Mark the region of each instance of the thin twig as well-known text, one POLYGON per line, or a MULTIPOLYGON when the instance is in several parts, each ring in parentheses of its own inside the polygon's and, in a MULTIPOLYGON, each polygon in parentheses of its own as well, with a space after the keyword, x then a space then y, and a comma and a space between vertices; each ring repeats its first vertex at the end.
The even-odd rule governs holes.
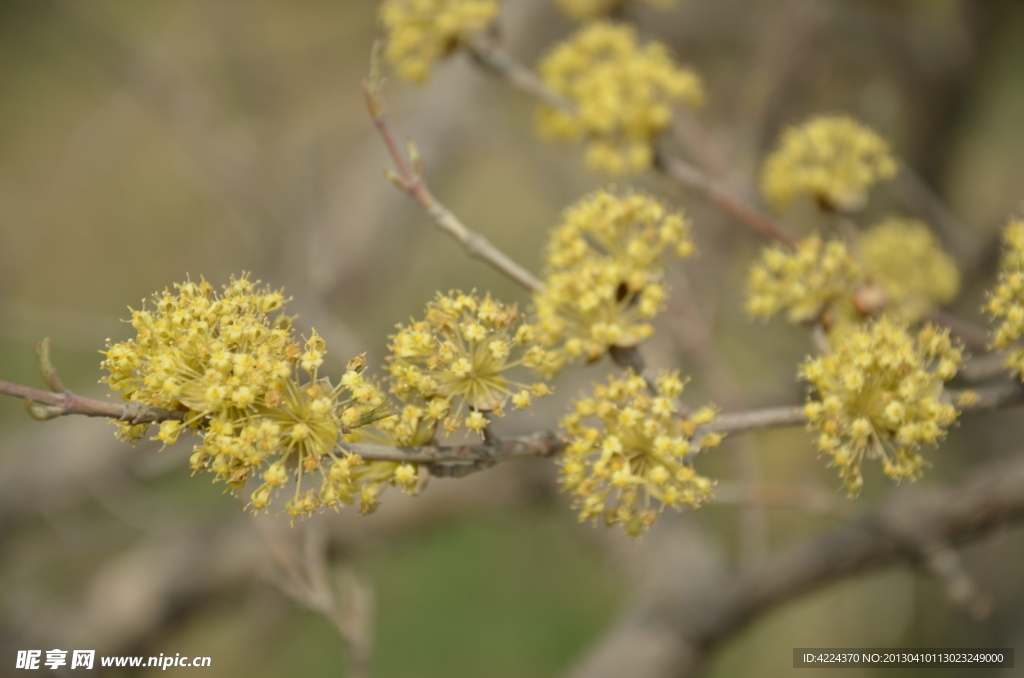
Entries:
POLYGON ((66 390, 62 393, 54 393, 0 380, 0 394, 8 395, 25 400, 30 413, 35 418, 44 420, 69 415, 79 415, 93 417, 104 417, 129 422, 133 424, 156 423, 168 420, 181 420, 186 416, 184 412, 167 410, 146 405, 136 402, 103 401, 81 396, 66 390))
POLYGON ((572 111, 575 107, 572 101, 550 89, 534 71, 524 65, 502 47, 493 36, 480 34, 474 37, 463 45, 476 64, 480 65, 490 72, 498 76, 529 96, 553 107, 568 111, 572 111))
POLYGON ((370 674, 373 640, 373 595, 370 589, 356 580, 351 572, 346 580, 346 593, 343 598, 332 584, 328 566, 326 535, 308 524, 305 530, 305 544, 301 554, 279 534, 264 526, 260 530, 269 549, 279 565, 283 577, 275 582, 280 590, 296 602, 321 615, 330 622, 348 649, 348 676, 355 678, 367 678, 370 674))
POLYGON ((396 185, 416 199, 438 227, 455 240, 471 255, 489 264, 531 292, 539 290, 542 284, 534 275, 489 242, 485 236, 469 229, 450 211, 434 197, 425 183, 416 147, 410 141, 407 152, 403 150, 386 112, 384 103, 377 90, 377 83, 366 81, 363 85, 366 100, 375 125, 397 170, 389 176, 396 185))
POLYGON ((681 159, 659 152, 655 155, 654 167, 668 178, 685 187, 700 192, 714 204, 769 240, 778 241, 792 248, 800 239, 787 231, 774 219, 738 195, 723 183, 710 177, 694 166, 681 159))

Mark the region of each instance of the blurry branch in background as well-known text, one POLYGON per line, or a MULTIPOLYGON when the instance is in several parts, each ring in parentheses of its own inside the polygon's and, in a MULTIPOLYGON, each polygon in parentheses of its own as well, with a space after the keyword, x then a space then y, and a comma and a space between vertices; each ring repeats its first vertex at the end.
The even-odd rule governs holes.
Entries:
POLYGON ((894 181, 889 186, 896 197, 908 210, 920 215, 935 227, 941 235, 941 239, 948 245, 961 269, 976 255, 975 249, 977 245, 970 231, 966 226, 916 172, 905 164, 901 164, 894 181))
MULTIPOLYGON (((654 169, 682 186, 700 193, 713 203, 748 227, 769 239, 791 246, 797 242, 796 238, 771 217, 723 183, 686 161, 668 155, 661 149, 656 149, 654 169)), ((519 62, 492 39, 478 38, 468 43, 467 47, 475 62, 541 102, 563 108, 571 108, 572 104, 550 90, 534 72, 519 62)), ((705 152, 711 148, 710 142, 705 140, 705 152)), ((720 165, 720 154, 716 153, 716 166, 720 165)))
MULTIPOLYGON (((686 584, 686 594, 675 598, 655 597, 639 600, 579 664, 568 675, 572 678, 610 678, 627 675, 639 678, 685 678, 698 675, 712 650, 779 606, 838 581, 900 562, 919 564, 940 576, 954 601, 964 604, 973 615, 984 615, 989 609, 988 599, 979 593, 949 547, 979 540, 996 529, 1024 521, 1024 459, 1011 462, 990 465, 973 478, 931 496, 899 497, 880 509, 863 515, 847 526, 790 549, 739 576, 727 578, 717 571, 705 581, 686 584), (643 644, 632 642, 639 637, 648 639, 643 644)), ((677 580, 692 573, 673 572, 677 580)))
MULTIPOLYGON (((175 625, 218 601, 231 600, 242 590, 271 576, 267 564, 274 568, 277 561, 268 559, 268 537, 287 546, 297 535, 284 518, 241 516, 210 526, 208 519, 184 525, 165 534, 142 537, 136 544, 104 560, 91 576, 73 609, 53 610, 48 600, 35 598, 29 590, 18 594, 19 606, 11 622, 25 629, 32 642, 53 643, 55 639, 113 654, 132 654, 159 641, 175 625)), ((371 517, 342 514, 304 524, 319 529, 324 552, 343 554, 418 531, 442 519, 471 512, 531 506, 548 501, 553 494, 550 478, 532 465, 515 465, 495 474, 489 474, 462 482, 441 484, 420 498, 401 498, 387 503, 371 517)), ((353 611, 360 625, 370 617, 369 599, 338 599, 343 618, 350 602, 366 611, 353 611)), ((370 650, 369 636, 361 647, 370 650)))
POLYGON ((301 552, 280 532, 268 529, 259 524, 262 536, 284 575, 276 580, 277 586, 294 601, 323 616, 331 623, 347 648, 348 670, 346 674, 349 678, 367 678, 370 674, 373 644, 374 612, 374 595, 368 585, 358 580, 353 572, 348 571, 333 583, 329 568, 326 535, 314 525, 308 523, 302 528, 304 543, 301 552))

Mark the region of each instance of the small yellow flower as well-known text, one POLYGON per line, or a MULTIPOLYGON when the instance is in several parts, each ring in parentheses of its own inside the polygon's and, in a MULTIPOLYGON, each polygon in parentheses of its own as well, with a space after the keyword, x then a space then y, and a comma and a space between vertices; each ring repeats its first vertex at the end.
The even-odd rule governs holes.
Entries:
POLYGON ((913 219, 889 218, 868 229, 859 239, 859 249, 865 272, 885 292, 887 312, 913 324, 927 316, 935 307, 952 302, 959 292, 960 277, 956 262, 946 253, 924 223, 913 219))
POLYGON ((937 444, 958 416, 957 408, 943 400, 943 382, 952 378, 962 363, 962 348, 950 339, 949 332, 927 325, 915 335, 902 325, 885 317, 839 336, 831 354, 807 359, 801 367, 801 377, 814 386, 804 410, 810 428, 819 432, 817 443, 820 450, 830 456, 851 496, 858 493, 863 483, 861 465, 865 458, 879 460, 886 476, 897 480, 920 478, 925 463, 918 451, 923 444, 937 444))
POLYGON ((886 141, 870 129, 845 116, 819 116, 797 127, 790 127, 783 134, 779 146, 765 161, 761 184, 763 195, 776 209, 785 209, 798 195, 805 194, 817 200, 824 209, 848 212, 857 211, 867 202, 867 190, 875 183, 892 178, 896 174, 897 164, 886 141))
MULTIPOLYGON (((674 408, 654 406, 659 399, 674 399, 682 390, 682 382, 675 373, 663 373, 655 379, 658 391, 655 397, 648 393, 646 381, 630 371, 621 377, 611 376, 607 383, 595 385, 593 395, 575 401, 572 411, 560 422, 568 437, 568 445, 561 462, 562 468, 560 479, 562 487, 573 494, 582 519, 601 517, 608 525, 620 523, 629 534, 636 536, 652 525, 665 505, 679 509, 684 505, 698 506, 709 497, 713 482, 695 473, 691 465, 691 455, 721 442, 721 434, 711 433, 698 440, 694 438, 696 422, 680 420, 674 413, 674 408)), ((706 408, 701 411, 700 424, 707 424, 713 419, 713 408, 706 408)))
POLYGON ((681 102, 695 108, 703 103, 704 95, 700 80, 694 72, 676 65, 663 44, 654 42, 641 46, 632 27, 602 21, 594 21, 587 24, 553 50, 540 62, 539 73, 548 87, 572 103, 572 111, 544 104, 538 112, 538 129, 544 137, 569 141, 586 140, 586 159, 589 166, 614 174, 640 171, 650 166, 653 156, 652 144, 654 137, 670 125, 673 105, 681 102))
POLYGON ((474 411, 468 416, 466 418, 464 423, 466 427, 478 433, 482 432, 488 423, 486 417, 480 411, 474 411))
POLYGON ((498 3, 494 0, 384 0, 380 9, 380 17, 386 31, 387 39, 384 57, 394 66, 401 77, 416 83, 422 83, 428 79, 432 65, 452 52, 460 41, 490 25, 498 15, 498 3))
POLYGON ((174 445, 183 429, 182 422, 174 420, 161 422, 159 434, 155 438, 167 444, 174 445))

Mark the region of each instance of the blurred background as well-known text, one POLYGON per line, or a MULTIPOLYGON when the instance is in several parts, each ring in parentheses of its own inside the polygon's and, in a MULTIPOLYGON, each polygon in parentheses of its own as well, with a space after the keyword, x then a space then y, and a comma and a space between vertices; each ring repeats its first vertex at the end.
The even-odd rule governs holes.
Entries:
MULTIPOLYGON (((119 445, 104 422, 70 417, 45 423, 30 421, 18 400, 0 397, 0 661, 9 676, 17 649, 94 648, 101 654, 208 655, 216 676, 344 676, 350 659, 332 623, 286 595, 288 565, 321 553, 343 606, 373 639, 370 676, 554 676, 568 671, 637 600, 687 577, 688 566, 737 571, 842 523, 845 498, 801 429, 728 439, 699 469, 721 480, 720 504, 664 521, 641 540, 577 523, 548 460, 518 460, 460 480, 434 479, 420 498, 389 491, 376 515, 322 513, 293 530, 278 516, 253 518, 207 477, 189 478, 187 443, 158 453, 155 444, 119 445), (743 507, 730 500, 745 480, 802 487, 814 498, 804 507, 743 507)), ((50 335, 63 381, 76 393, 100 396, 100 349, 129 335, 126 307, 191 274, 219 285, 241 270, 289 292, 301 331, 313 326, 327 339, 334 370, 364 350, 372 369, 383 361, 387 334, 440 290, 477 288, 526 307, 528 296, 485 265, 469 258, 382 176, 387 163, 359 90, 379 24, 371 0, 181 0, 177 2, 3 0, 0 11, 0 379, 41 387, 31 342, 50 335)), ((698 114, 740 188, 752 187, 759 161, 781 128, 816 113, 849 113, 883 133, 913 173, 877 192, 861 226, 890 213, 915 212, 930 222, 964 269, 964 291, 951 312, 979 324, 982 290, 993 281, 998 229, 1024 200, 1024 3, 1012 0, 681 0, 667 14, 636 6, 627 16, 704 76, 710 104, 698 114)), ((533 134, 534 103, 455 54, 422 89, 391 80, 385 91, 397 128, 418 140, 436 196, 523 265, 537 271, 545 234, 565 206, 608 180, 583 170, 580 148, 543 145, 533 134)), ((714 654, 708 675, 790 675, 792 647, 1024 646, 1024 535, 1019 528, 1002 531, 964 550, 964 565, 995 604, 987 618, 976 620, 944 596, 942 584, 905 566, 866 575, 799 599, 758 621, 714 654)), ((691 215, 701 255, 672 271, 673 300, 643 352, 649 364, 693 375, 685 397, 693 404, 713 399, 727 410, 800 402, 794 366, 811 348, 806 331, 780 323, 752 324, 741 313, 744 271, 763 242, 697 197, 648 174, 631 180, 691 215)), ((1018 411, 964 417, 915 491, 948 485, 985 461, 1021 452, 1018 411)), ((573 26, 548 0, 508 0, 500 21, 508 48, 530 65, 573 26)), ((568 398, 613 368, 606 361, 561 375, 554 399, 496 425, 502 436, 551 429, 568 398)), ((857 509, 904 492, 871 469, 857 509)), ((822 225, 809 206, 787 214, 787 224, 800 233, 822 225)), ((847 669, 845 675, 884 676, 885 670, 847 669)), ((969 675, 901 669, 898 675, 969 675)))

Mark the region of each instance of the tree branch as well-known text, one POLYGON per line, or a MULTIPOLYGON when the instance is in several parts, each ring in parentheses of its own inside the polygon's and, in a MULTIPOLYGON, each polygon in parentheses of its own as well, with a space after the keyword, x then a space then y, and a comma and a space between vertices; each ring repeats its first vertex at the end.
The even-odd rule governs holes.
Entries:
POLYGON ((407 152, 403 150, 388 117, 383 101, 378 94, 377 85, 372 78, 363 84, 367 104, 375 125, 396 168, 396 172, 389 175, 393 183, 416 199, 438 227, 455 240, 471 255, 489 264, 531 292, 539 290, 542 284, 535 276, 489 242, 485 236, 469 229, 450 211, 434 197, 425 183, 416 147, 410 140, 407 152))
MULTIPOLYGON (((470 445, 402 447, 372 444, 340 442, 339 447, 369 460, 433 464, 440 463, 493 462, 525 457, 548 457, 560 453, 564 444, 554 432, 539 432, 532 435, 470 445)), ((186 413, 158 408, 135 402, 105 401, 78 396, 70 392, 53 393, 0 380, 0 393, 25 400, 32 415, 37 418, 46 419, 69 415, 104 417, 140 424, 183 419, 186 413)), ((783 406, 720 414, 703 431, 733 434, 759 430, 803 425, 807 422, 800 406, 783 406)), ((1017 381, 968 391, 948 391, 947 397, 958 404, 961 412, 976 412, 1007 408, 1024 403, 1024 386, 1017 381)))
POLYGON ((166 410, 135 402, 104 401, 80 396, 66 390, 60 393, 50 392, 0 380, 0 394, 12 396, 24 400, 30 415, 37 419, 45 420, 68 415, 79 415, 93 417, 104 417, 129 422, 133 424, 154 423, 169 420, 180 420, 184 418, 184 412, 166 410))
POLYGON ((955 545, 976 541, 995 529, 1024 520, 1024 458, 991 465, 966 482, 930 497, 899 498, 880 510, 864 515, 845 527, 793 548, 746 573, 729 579, 716 570, 697 586, 692 582, 693 572, 671 572, 685 594, 674 597, 652 595, 636 604, 569 675, 573 678, 609 678, 626 675, 648 678, 684 678, 697 675, 712 650, 773 609, 837 581, 899 562, 909 562, 937 570, 930 554, 921 550, 918 538, 923 534, 932 544, 955 545), (642 648, 627 640, 638 638, 650 639, 642 648))

